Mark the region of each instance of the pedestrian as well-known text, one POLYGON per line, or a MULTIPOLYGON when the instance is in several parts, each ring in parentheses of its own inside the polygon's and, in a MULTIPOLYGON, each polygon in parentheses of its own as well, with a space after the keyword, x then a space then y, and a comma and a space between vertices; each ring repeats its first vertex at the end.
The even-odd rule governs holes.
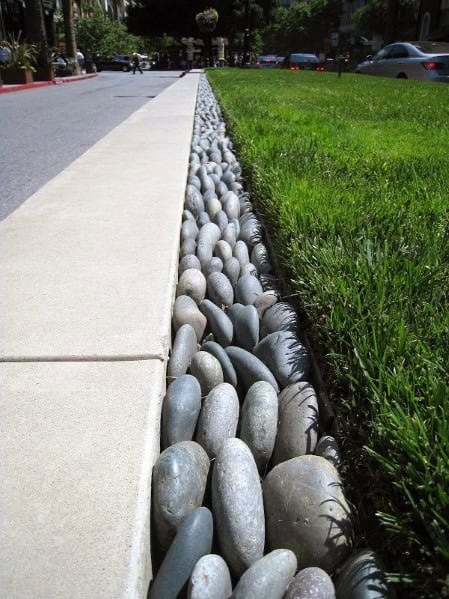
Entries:
POLYGON ((139 57, 140 56, 136 53, 134 53, 133 56, 133 74, 135 74, 137 68, 137 71, 138 69, 140 73, 143 74, 143 72, 140 66, 139 57))
POLYGON ((81 49, 77 49, 76 56, 77 61, 81 70, 82 71, 84 67, 84 63, 85 59, 84 54, 79 50, 81 49))

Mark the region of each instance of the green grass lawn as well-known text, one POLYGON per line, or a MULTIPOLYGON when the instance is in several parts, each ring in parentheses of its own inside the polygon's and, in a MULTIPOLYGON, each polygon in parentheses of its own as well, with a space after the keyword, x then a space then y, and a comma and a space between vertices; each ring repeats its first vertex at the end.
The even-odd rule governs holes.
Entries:
POLYGON ((319 351, 338 413, 339 437, 346 460, 345 481, 358 513, 360 535, 382 554, 388 571, 414 581, 400 583, 401 597, 448 597, 449 549, 449 119, 449 86, 344 74, 340 79, 332 73, 222 69, 208 71, 208 76, 223 110, 258 209, 270 234, 283 276, 307 319, 308 333, 319 351))

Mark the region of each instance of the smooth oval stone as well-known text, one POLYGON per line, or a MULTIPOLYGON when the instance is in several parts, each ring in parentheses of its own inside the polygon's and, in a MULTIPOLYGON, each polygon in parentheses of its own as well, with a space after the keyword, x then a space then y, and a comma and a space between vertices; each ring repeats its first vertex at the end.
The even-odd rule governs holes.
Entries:
POLYGON ((221 232, 219 228, 216 224, 212 222, 208 222, 203 225, 200 229, 198 237, 198 240, 202 239, 206 240, 214 247, 221 237, 221 232))
POLYGON ((241 269, 239 261, 234 257, 232 257, 224 263, 224 267, 223 271, 230 281, 233 288, 235 287, 239 278, 241 269))
POLYGON ((188 238, 196 239, 199 233, 199 228, 194 220, 187 220, 182 223, 181 234, 181 242, 188 238))
POLYGON ((209 470, 209 459, 203 448, 194 441, 183 441, 172 445, 163 451, 156 462, 153 471, 152 485, 153 489, 153 506, 154 524, 159 542, 162 549, 167 549, 175 535, 177 529, 186 515, 202 504, 209 470))
POLYGON ((247 305, 254 304, 257 297, 263 293, 263 290, 258 279, 251 275, 246 275, 240 277, 237 283, 236 288, 236 301, 242 304, 247 305))
POLYGON ((229 438, 235 437, 236 433, 239 416, 239 402, 236 390, 233 386, 227 383, 221 383, 212 389, 203 402, 198 422, 196 440, 206 451, 210 458, 215 458, 223 445, 224 441, 229 438))
POLYGON ((217 257, 212 257, 209 262, 206 268, 206 276, 208 276, 214 272, 222 272, 223 268, 223 263, 221 259, 217 257))
POLYGON ((199 307, 202 313, 206 316, 209 326, 218 342, 224 347, 229 346, 232 342, 234 331, 233 323, 230 318, 215 304, 209 300, 205 299, 200 305, 199 307))
POLYGON ((204 193, 209 190, 215 191, 215 185, 212 179, 207 175, 202 177, 200 175, 201 185, 201 189, 202 193, 204 193))
POLYGON ((173 311, 173 326, 176 331, 184 324, 189 324, 194 328, 198 341, 200 341, 203 335, 207 323, 207 319, 200 311, 195 301, 191 297, 183 295, 176 298, 173 311))
POLYGON ((207 279, 207 292, 209 299, 220 307, 225 306, 232 306, 234 299, 234 294, 232 286, 227 276, 223 273, 212 273, 207 279))
POLYGON ((237 374, 233 365, 229 357, 221 345, 213 341, 208 341, 201 346, 201 350, 212 354, 219 361, 222 368, 224 379, 225 382, 229 383, 235 387, 237 386, 237 374))
POLYGON ((219 257, 223 262, 224 263, 229 259, 232 257, 232 247, 227 242, 223 240, 219 240, 215 246, 214 251, 215 255, 219 257))
POLYGON ((188 178, 188 184, 195 186, 200 192, 201 189, 201 182, 199 178, 195 175, 193 175, 188 178))
POLYGON ((222 239, 228 243, 231 247, 233 249, 236 243, 236 237, 237 237, 234 223, 228 223, 228 224, 223 232, 222 237, 222 239))
POLYGON ((220 363, 211 353, 200 351, 194 355, 190 365, 190 373, 197 378, 201 387, 202 397, 206 396, 215 386, 223 382, 223 374, 220 363))
POLYGON ((321 456, 329 461, 334 467, 338 468, 341 464, 341 455, 339 447, 335 438, 329 435, 327 435, 320 438, 316 446, 314 451, 315 455, 321 456))
POLYGON ((195 240, 191 238, 188 238, 182 242, 180 249, 180 258, 182 258, 187 255, 191 254, 195 254, 197 245, 195 240))
POLYGON ((240 217, 240 203, 238 198, 236 194, 231 191, 222 199, 223 204, 223 208, 227 215, 229 220, 240 217))
POLYGON ((239 240, 235 244, 233 251, 233 256, 239 261, 241 269, 247 265, 250 261, 249 257, 248 248, 245 242, 239 240))
POLYGON ((262 228, 260 222, 256 216, 253 212, 249 212, 240 217, 240 230, 239 239, 245 242, 249 246, 251 247, 262 241, 262 228))
POLYGON ((210 554, 213 535, 213 520, 211 512, 206 507, 199 507, 190 513, 183 522, 160 567, 149 592, 149 599, 177 599, 192 573, 195 565, 201 557, 210 554))
POLYGON ((234 191, 234 192, 238 194, 239 193, 243 190, 243 186, 240 182, 236 181, 230 185, 230 189, 234 191))
MULTIPOLYGON (((223 181, 229 186, 235 181, 235 177, 234 173, 230 170, 228 169, 223 173, 222 180, 223 181)), ((226 151, 223 156, 224 160, 229 163, 232 162, 226 158, 226 151)), ((232 163, 235 159, 233 156, 232 163)))
POLYGON ((234 326, 234 332, 235 344, 251 352, 259 341, 259 319, 256 308, 250 304, 246 306, 236 303, 230 307, 228 314, 234 326))
POLYGON ((210 554, 201 558, 194 567, 189 583, 188 592, 188 599, 229 599, 232 594, 232 585, 230 573, 227 564, 220 555, 210 554))
POLYGON ((255 301, 254 305, 257 310, 260 319, 262 319, 266 311, 276 303, 278 302, 278 298, 277 294, 272 291, 264 291, 263 294, 258 296, 255 301))
POLYGON ((167 370, 167 378, 170 380, 183 375, 186 373, 192 359, 197 350, 197 342, 198 342, 195 330, 190 324, 184 324, 177 330, 167 370))
MULTIPOLYGON (((209 213, 209 211, 207 207, 208 201, 212 199, 217 200, 218 200, 217 194, 216 194, 215 190, 209 189, 203 195, 203 199, 206 207, 206 211, 209 213)), ((221 208, 221 202, 220 204, 220 210, 221 208)), ((209 214, 211 217, 212 218, 213 217, 209 214)))
POLYGON ((265 537, 265 520, 260 480, 256 464, 250 450, 240 439, 233 438, 225 441, 216 459, 212 476, 212 498, 213 512, 215 516, 217 535, 222 554, 235 575, 240 575, 253 563, 263 556, 265 537))
POLYGON ((197 257, 193 254, 188 254, 183 256, 179 264, 179 268, 178 269, 180 274, 189 269, 194 268, 201 271, 201 265, 197 257))
POLYGON ((308 353, 295 334, 289 331, 279 331, 268 335, 262 339, 254 349, 254 355, 260 359, 271 371, 281 386, 282 387, 301 381, 307 376, 309 369, 309 357, 308 353))
POLYGON ((266 555, 257 561, 243 574, 233 592, 232 599, 282 599, 289 584, 295 574, 297 566, 297 560, 295 554, 291 551, 287 549, 277 549, 266 555))
POLYGON ((210 157, 209 155, 211 161, 218 163, 220 163, 222 158, 221 153, 221 152, 217 150, 212 152, 211 151, 210 157))
POLYGON ((190 296, 199 305, 205 297, 206 289, 206 279, 201 271, 192 267, 182 273, 179 279, 177 287, 177 296, 184 295, 190 296))
POLYGON ((260 274, 259 278, 264 291, 271 291, 277 294, 278 298, 280 298, 281 294, 279 286, 279 282, 278 278, 273 275, 269 274, 260 274))
POLYGON ((257 466, 260 472, 264 470, 271 457, 275 445, 277 432, 278 410, 278 400, 277 393, 270 384, 264 381, 258 381, 251 386, 246 395, 243 404, 241 414, 240 437, 249 447, 254 457, 257 466))
POLYGON ((220 205, 220 210, 215 213, 213 221, 219 226, 221 232, 223 233, 226 228, 228 224, 228 219, 226 214, 221 208, 221 202, 220 205))
POLYGON ((335 599, 335 589, 331 578, 325 571, 317 567, 310 567, 299 571, 290 584, 284 599, 335 599))
POLYGON ((298 317, 293 307, 288 302, 278 302, 266 311, 261 323, 260 336, 262 338, 274 332, 283 331, 288 331, 296 333, 298 328, 298 317))
POLYGON ((200 262, 202 271, 205 272, 209 263, 213 256, 213 245, 208 238, 200 238, 198 242, 196 250, 196 255, 200 262))
POLYGON ((351 512, 345 498, 340 477, 334 467, 326 459, 313 455, 303 455, 289 460, 274 467, 265 478, 263 485, 267 531, 267 542, 269 549, 282 548, 291 549, 295 554, 299 564, 305 567, 317 566, 330 573, 334 571, 346 557, 350 547, 352 532, 351 512))
POLYGON ((191 185, 187 185, 186 189, 185 200, 185 208, 191 212, 196 217, 200 212, 204 211, 204 202, 201 194, 199 190, 195 186, 191 185))
MULTIPOLYGON (((237 239, 240 232, 240 223, 239 219, 236 218, 231 220, 231 224, 235 224, 234 225, 236 232, 237 239)), ((238 243, 237 241, 236 243, 238 243)), ((242 243, 244 243, 243 241, 242 243)))
POLYGON ((246 264, 241 270, 241 277, 249 275, 255 277, 257 277, 257 270, 254 264, 250 263, 246 264))
MULTIPOLYGON (((217 197, 212 197, 207 200, 206 201, 206 210, 211 220, 214 221, 215 218, 217 214, 221 211, 222 211, 222 207, 221 203, 218 199, 217 197)), ((216 224, 219 226, 218 222, 216 224)))
POLYGON ((272 270, 272 266, 269 260, 268 252, 266 246, 262 243, 257 243, 253 248, 251 254, 251 261, 256 267, 258 272, 262 274, 269 274, 272 270))
POLYGON ((163 402, 162 413, 162 446, 166 448, 181 441, 187 441, 192 440, 201 408, 201 388, 196 378, 190 375, 182 375, 171 383, 168 388, 163 402))
POLYGON ((218 185, 216 185, 216 190, 217 194, 220 198, 228 191, 228 187, 226 185, 223 181, 220 181, 218 185))
POLYGON ((336 582, 336 595, 337 599, 387 599, 394 594, 390 594, 385 575, 379 559, 375 553, 369 549, 358 551, 354 554, 345 562, 336 582))
POLYGON ((194 221, 195 219, 195 217, 189 210, 185 209, 182 214, 182 221, 190 220, 194 221))
POLYGON ((200 213, 197 218, 197 223, 200 228, 211 221, 209 216, 207 212, 205 211, 204 211, 200 213))
POLYGON ((265 381, 272 385, 275 391, 278 392, 279 388, 276 380, 270 370, 257 358, 249 352, 237 346, 227 346, 225 350, 231 361, 238 375, 238 379, 242 382, 245 393, 256 381, 265 381))

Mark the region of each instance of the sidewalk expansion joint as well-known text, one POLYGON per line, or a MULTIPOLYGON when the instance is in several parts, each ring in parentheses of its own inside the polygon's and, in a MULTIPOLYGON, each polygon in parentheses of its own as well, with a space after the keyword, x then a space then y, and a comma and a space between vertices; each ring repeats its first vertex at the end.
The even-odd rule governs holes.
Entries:
POLYGON ((0 363, 24 363, 47 362, 120 362, 148 361, 157 360, 164 362, 168 357, 160 354, 134 354, 132 355, 116 355, 70 356, 28 356, 0 357, 0 363))

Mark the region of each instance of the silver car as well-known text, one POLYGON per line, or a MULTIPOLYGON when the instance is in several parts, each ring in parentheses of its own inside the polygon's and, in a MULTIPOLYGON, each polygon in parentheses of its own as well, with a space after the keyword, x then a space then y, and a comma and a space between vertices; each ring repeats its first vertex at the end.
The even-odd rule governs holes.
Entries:
POLYGON ((449 83, 449 43, 425 41, 418 42, 405 42, 389 44, 379 51, 373 58, 369 57, 357 66, 355 72, 360 73, 380 76, 427 81, 445 82, 449 83))

